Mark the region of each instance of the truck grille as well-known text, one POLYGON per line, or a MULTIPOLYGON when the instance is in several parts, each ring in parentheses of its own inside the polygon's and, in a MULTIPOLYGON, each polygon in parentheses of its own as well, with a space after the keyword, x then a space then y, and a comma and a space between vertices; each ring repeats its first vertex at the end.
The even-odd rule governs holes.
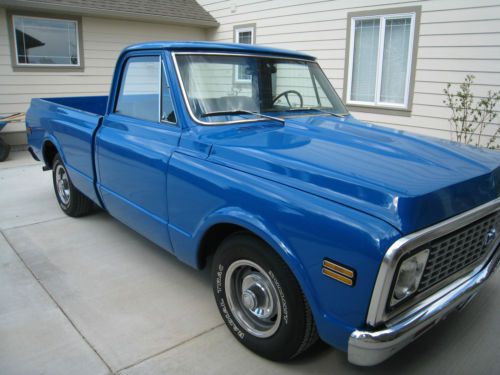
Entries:
POLYGON ((486 239, 489 232, 493 229, 500 234, 500 214, 496 213, 485 217, 458 230, 431 242, 425 247, 430 249, 428 261, 418 289, 419 293, 423 291, 467 267, 480 262, 487 254, 491 247, 492 243, 487 243, 486 239))

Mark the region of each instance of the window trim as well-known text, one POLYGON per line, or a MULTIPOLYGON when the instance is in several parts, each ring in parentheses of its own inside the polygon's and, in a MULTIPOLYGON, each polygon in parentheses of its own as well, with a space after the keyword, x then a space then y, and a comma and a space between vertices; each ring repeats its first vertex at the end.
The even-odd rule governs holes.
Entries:
POLYGON ((83 44, 82 21, 82 17, 76 16, 68 16, 60 14, 37 12, 32 12, 12 10, 7 10, 6 15, 7 21, 11 58, 11 66, 14 71, 25 72, 48 71, 84 71, 84 51, 83 44), (78 65, 64 64, 23 64, 18 63, 17 46, 14 28, 14 16, 18 16, 32 18, 37 18, 53 20, 63 20, 76 22, 77 42, 78 65))
POLYGON ((178 125, 177 112, 175 108, 174 103, 173 97, 169 79, 167 72, 163 55, 160 55, 160 93, 159 91, 160 97, 160 104, 159 119, 161 123, 177 127, 178 125), (176 122, 173 122, 162 118, 163 110, 163 82, 165 82, 166 86, 170 93, 170 99, 176 122))
MULTIPOLYGON (((239 35, 244 32, 251 32, 251 45, 254 45, 256 40, 255 33, 256 28, 256 24, 247 24, 243 25, 238 25, 234 26, 233 31, 234 29, 234 43, 238 44, 242 44, 239 41, 239 35)), ((248 84, 252 82, 252 80, 250 79, 240 79, 239 76, 239 71, 238 66, 235 67, 234 78, 234 83, 248 84)))
POLYGON ((419 34, 421 6, 414 7, 392 8, 386 9, 365 11, 348 13, 347 18, 348 18, 344 72, 344 82, 343 99, 350 111, 366 112, 393 115, 406 116, 410 116, 412 111, 414 91, 419 34), (382 70, 383 52, 380 48, 385 34, 385 20, 393 18, 399 18, 407 16, 412 18, 412 26, 410 32, 410 40, 407 67, 407 79, 405 87, 405 104, 399 104, 380 102, 380 86, 382 70), (377 52, 377 68, 375 102, 363 102, 350 100, 352 76, 352 69, 354 49, 354 29, 356 20, 365 19, 373 19, 376 18, 381 19, 379 38, 379 46, 377 52))

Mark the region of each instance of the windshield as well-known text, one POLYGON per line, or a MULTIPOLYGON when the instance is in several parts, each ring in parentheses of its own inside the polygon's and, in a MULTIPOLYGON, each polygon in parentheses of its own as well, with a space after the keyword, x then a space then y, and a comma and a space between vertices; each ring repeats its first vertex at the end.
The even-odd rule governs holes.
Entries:
POLYGON ((251 56, 196 54, 176 54, 176 59, 182 82, 192 114, 201 123, 223 123, 247 120, 264 119, 259 114, 276 116, 317 115, 325 112, 335 115, 347 115, 347 110, 316 62, 290 59, 251 56))

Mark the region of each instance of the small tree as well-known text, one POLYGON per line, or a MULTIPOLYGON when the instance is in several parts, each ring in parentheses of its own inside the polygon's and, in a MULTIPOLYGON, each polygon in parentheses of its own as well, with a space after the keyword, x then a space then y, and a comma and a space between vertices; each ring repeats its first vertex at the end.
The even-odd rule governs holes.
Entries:
MULTIPOLYGON (((500 91, 496 92, 489 91, 487 96, 478 100, 474 96, 471 90, 475 75, 467 75, 464 82, 460 84, 458 91, 454 93, 450 92, 451 86, 450 82, 443 91, 446 97, 442 102, 451 109, 452 115, 449 120, 455 140, 462 143, 469 144, 480 147, 483 134, 487 125, 493 122, 497 115, 495 108, 500 99, 500 91)), ((486 145, 487 148, 494 149, 500 149, 496 141, 497 137, 500 136, 500 126, 496 130, 492 135, 486 145)))

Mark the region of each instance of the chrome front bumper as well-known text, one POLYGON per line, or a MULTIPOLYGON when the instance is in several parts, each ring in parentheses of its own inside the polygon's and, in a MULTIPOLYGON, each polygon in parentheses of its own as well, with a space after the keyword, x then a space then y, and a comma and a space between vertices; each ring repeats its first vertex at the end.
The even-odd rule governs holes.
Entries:
POLYGON ((371 366, 382 362, 413 341, 444 318, 450 313, 465 306, 477 293, 482 284, 492 275, 500 263, 500 252, 497 248, 493 256, 483 269, 470 278, 453 283, 440 298, 425 306, 418 305, 403 317, 391 321, 386 324, 386 328, 376 331, 354 331, 350 337, 348 347, 348 359, 351 363, 362 366, 371 366))

